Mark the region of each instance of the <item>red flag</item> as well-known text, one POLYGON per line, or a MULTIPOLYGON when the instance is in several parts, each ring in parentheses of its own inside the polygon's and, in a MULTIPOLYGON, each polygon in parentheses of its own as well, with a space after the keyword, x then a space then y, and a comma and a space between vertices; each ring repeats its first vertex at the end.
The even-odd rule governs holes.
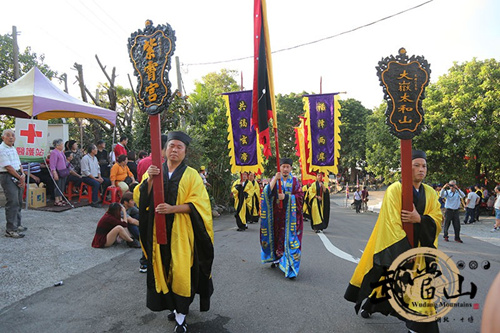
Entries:
POLYGON ((267 157, 271 156, 269 127, 268 124, 269 119, 273 119, 273 126, 277 128, 275 102, 272 72, 271 50, 270 49, 268 28, 267 26, 266 7, 265 0, 254 0, 254 72, 253 95, 253 108, 252 123, 259 134, 259 142, 264 148, 264 155, 267 157))

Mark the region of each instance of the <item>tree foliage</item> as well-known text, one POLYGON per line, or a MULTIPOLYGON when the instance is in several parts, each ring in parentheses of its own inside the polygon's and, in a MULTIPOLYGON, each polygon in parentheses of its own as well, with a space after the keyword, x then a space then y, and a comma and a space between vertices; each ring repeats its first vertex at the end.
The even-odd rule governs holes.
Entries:
MULTIPOLYGON (((14 57, 13 52, 13 40, 11 35, 7 34, 3 35, 0 35, 0 88, 14 82, 14 65, 13 61, 14 57)), ((25 74, 35 66, 50 79, 57 77, 57 72, 52 70, 48 65, 44 63, 45 56, 42 54, 38 57, 37 53, 32 52, 30 47, 27 47, 23 52, 19 52, 18 58, 19 62, 20 76, 25 74)), ((6 128, 13 128, 15 121, 15 117, 0 115, 0 133, 6 128)))
POLYGON ((389 132, 389 129, 385 122, 386 119, 385 112, 387 105, 384 103, 377 108, 375 108, 372 114, 368 116, 366 128, 366 159, 367 163, 366 170, 377 176, 383 177, 386 184, 391 183, 400 178, 400 155, 399 140, 389 132))
POLYGON ((491 179, 498 179, 500 167, 500 148, 499 144, 500 122, 500 64, 494 59, 481 61, 475 59, 461 64, 455 63, 452 68, 435 83, 429 86, 427 90, 427 97, 424 101, 425 115, 425 126, 421 135, 416 138, 415 145, 428 151, 429 174, 428 179, 437 182, 443 182, 450 179, 458 179, 464 184, 470 184, 478 182, 482 174, 491 179))
POLYGON ((225 92, 238 91, 239 86, 234 78, 237 72, 224 69, 219 72, 213 72, 208 74, 203 77, 201 82, 195 82, 195 92, 190 95, 188 100, 191 102, 192 112, 193 116, 188 118, 188 127, 191 131, 190 134, 196 137, 201 144, 204 151, 198 160, 190 159, 190 165, 194 167, 198 167, 202 165, 206 166, 209 175, 208 180, 212 185, 208 192, 213 196, 216 203, 227 204, 229 201, 229 191, 232 180, 231 169, 229 161, 227 142, 227 126, 226 107, 223 98, 220 94, 225 92))
POLYGON ((339 164, 348 173, 350 168, 350 181, 351 183, 355 181, 358 170, 364 170, 366 166, 367 119, 371 115, 371 111, 363 106, 360 101, 350 98, 346 100, 340 100, 341 110, 340 108, 341 118, 340 132, 341 142, 341 150, 339 164))

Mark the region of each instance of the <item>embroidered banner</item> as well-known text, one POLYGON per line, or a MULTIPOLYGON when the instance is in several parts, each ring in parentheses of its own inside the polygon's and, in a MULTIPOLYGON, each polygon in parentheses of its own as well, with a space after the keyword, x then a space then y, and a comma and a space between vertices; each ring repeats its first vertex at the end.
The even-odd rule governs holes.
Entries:
POLYGON ((252 91, 240 91, 238 92, 226 93, 222 95, 226 102, 228 122, 228 146, 232 173, 249 172, 253 172, 259 174, 263 172, 262 163, 262 157, 260 148, 257 137, 257 132, 251 123, 252 113, 252 91))
POLYGON ((305 124, 308 130, 307 137, 307 143, 308 155, 307 160, 309 171, 323 172, 327 175, 331 172, 336 174, 340 148, 340 107, 337 94, 321 94, 319 95, 308 95, 304 96, 305 124))
POLYGON ((296 155, 299 156, 299 163, 300 167, 302 184, 304 185, 308 185, 314 182, 317 178, 312 174, 310 172, 309 166, 307 163, 309 150, 307 148, 307 132, 308 132, 304 117, 300 115, 300 125, 294 128, 295 132, 296 146, 296 155))

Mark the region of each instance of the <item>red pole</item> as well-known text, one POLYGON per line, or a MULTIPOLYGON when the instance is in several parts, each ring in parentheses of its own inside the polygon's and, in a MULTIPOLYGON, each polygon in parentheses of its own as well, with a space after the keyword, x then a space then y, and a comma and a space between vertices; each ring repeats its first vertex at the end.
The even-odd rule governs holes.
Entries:
MULTIPOLYGON (((159 167, 161 171, 159 175, 153 177, 153 185, 154 207, 164 202, 163 183, 163 179, 161 143, 161 137, 160 114, 149 115, 151 136, 151 145, 152 165, 159 167)), ((166 215, 155 213, 156 235, 158 244, 167 244, 166 225, 166 215)))
MULTIPOLYGON (((413 211, 413 191, 412 168, 412 139, 406 140, 400 140, 401 160, 402 186, 402 210, 413 211)), ((407 235, 409 241, 412 248, 415 246, 414 241, 413 232, 414 228, 412 223, 403 223, 403 228, 407 235)))
MULTIPOLYGON (((275 145, 276 154, 277 164, 277 172, 281 172, 280 167, 280 156, 279 152, 278 135, 278 131, 277 127, 272 126, 274 127, 275 145)), ((278 193, 280 194, 282 193, 281 180, 281 179, 282 178, 278 179, 278 193)), ((280 199, 279 204, 279 208, 282 208, 282 202, 280 199)))

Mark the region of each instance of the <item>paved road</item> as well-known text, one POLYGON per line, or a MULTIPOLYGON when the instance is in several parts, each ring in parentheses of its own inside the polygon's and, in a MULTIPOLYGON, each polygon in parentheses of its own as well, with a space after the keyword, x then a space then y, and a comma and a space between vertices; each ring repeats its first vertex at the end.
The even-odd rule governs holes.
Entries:
MULTIPOLYGON (((96 222, 104 210, 86 207, 63 213, 24 212, 25 224, 30 228, 23 240, 0 238, 1 261, 0 266, 0 332, 170 332, 173 328, 172 323, 167 322, 166 313, 154 313, 145 308, 145 275, 138 272, 139 250, 120 246, 107 249, 92 249, 90 245, 96 222), (53 288, 53 282, 64 279, 64 285, 53 288)), ((339 198, 333 197, 330 227, 321 238, 306 226, 303 241, 303 253, 299 276, 295 281, 286 280, 281 271, 260 263, 258 225, 251 225, 247 232, 237 232, 233 217, 226 215, 214 220, 216 257, 213 270, 215 291, 210 312, 199 312, 196 298, 187 321, 192 332, 406 332, 403 324, 395 318, 377 315, 367 320, 355 315, 352 304, 345 301, 343 295, 355 267, 354 259, 360 257, 377 217, 375 213, 357 214, 352 210, 337 205, 339 198)), ((468 290, 472 281, 479 288, 474 300, 459 299, 480 305, 480 309, 455 308, 448 315, 448 322, 440 325, 441 332, 479 332, 482 306, 490 283, 499 270, 498 246, 464 235, 464 244, 440 242, 439 248, 455 261, 489 261, 491 266, 489 270, 465 268, 461 273, 465 279, 463 290, 468 290)))

